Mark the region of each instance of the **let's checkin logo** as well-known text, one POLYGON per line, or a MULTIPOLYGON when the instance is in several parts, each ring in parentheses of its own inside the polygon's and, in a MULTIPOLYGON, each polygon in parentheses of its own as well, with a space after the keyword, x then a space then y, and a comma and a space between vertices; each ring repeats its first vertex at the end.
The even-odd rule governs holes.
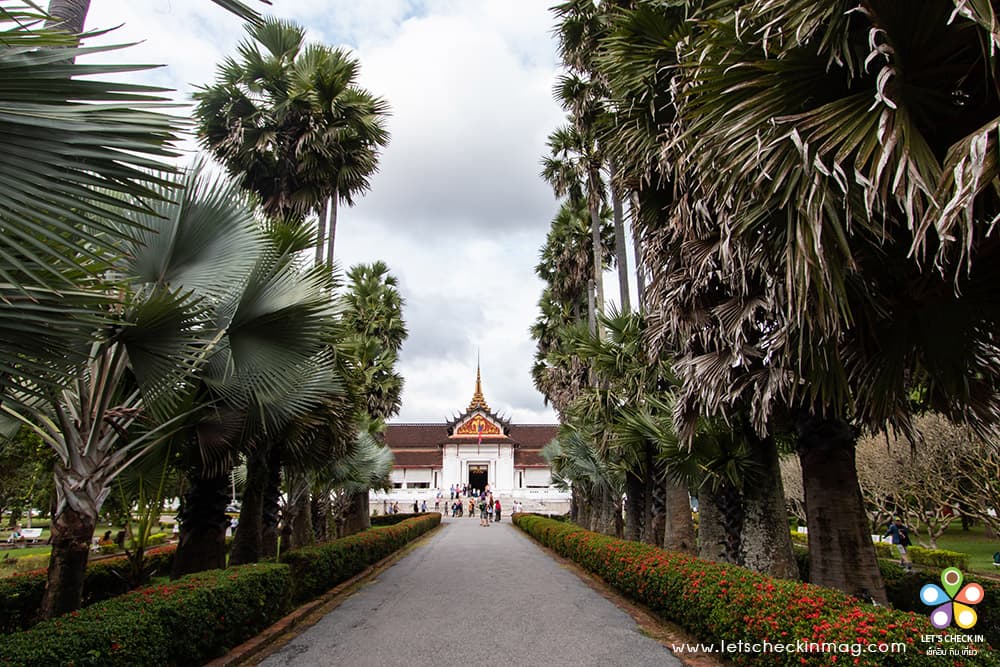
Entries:
POLYGON ((933 626, 938 629, 944 629, 954 624, 963 629, 969 629, 975 626, 978 621, 978 615, 973 607, 984 599, 984 588, 977 583, 969 583, 962 587, 964 578, 962 572, 956 568, 951 567, 944 570, 941 575, 941 586, 934 584, 925 584, 920 591, 920 599, 926 605, 935 608, 931 611, 930 619, 933 626))

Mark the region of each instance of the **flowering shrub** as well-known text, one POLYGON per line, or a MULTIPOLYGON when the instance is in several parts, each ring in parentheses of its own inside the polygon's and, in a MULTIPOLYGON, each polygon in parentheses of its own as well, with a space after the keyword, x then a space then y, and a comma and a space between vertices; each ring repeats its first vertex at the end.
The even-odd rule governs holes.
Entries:
POLYGON ((291 567, 294 585, 293 600, 298 603, 313 599, 399 549, 412 540, 440 524, 441 513, 427 513, 412 516, 394 525, 373 528, 353 535, 317 545, 283 553, 280 560, 291 567))
MULTIPOLYGON (((27 628, 33 624, 40 607, 46 583, 47 569, 41 568, 0 579, 0 632, 7 633, 27 628)), ((118 558, 108 558, 88 564, 85 576, 83 596, 83 607, 127 592, 129 587, 126 575, 129 568, 127 559, 123 556, 118 558)), ((147 566, 151 571, 162 573, 169 572, 176 546, 169 546, 150 550, 145 553, 147 566)))
MULTIPOLYGON (((654 612, 694 633, 700 642, 794 643, 798 641, 825 643, 876 645, 903 642, 909 647, 906 653, 862 653, 857 657, 848 653, 733 653, 726 655, 734 664, 749 665, 949 665, 997 664, 995 655, 984 645, 977 646, 979 657, 946 658, 925 655, 926 647, 919 642, 922 634, 941 634, 931 626, 928 616, 869 606, 841 592, 809 584, 771 578, 739 567, 703 561, 686 554, 665 551, 648 545, 621 540, 534 515, 515 514, 514 523, 542 543, 594 573, 627 596, 651 608, 654 612)), ((960 648, 963 644, 948 644, 960 648)))
POLYGON ((279 564, 254 564, 234 568, 197 573, 164 585, 149 586, 56 619, 40 623, 32 629, 7 636, 0 644, 0 665, 56 665, 149 666, 202 664, 251 637, 286 613, 291 585, 289 567, 279 564))

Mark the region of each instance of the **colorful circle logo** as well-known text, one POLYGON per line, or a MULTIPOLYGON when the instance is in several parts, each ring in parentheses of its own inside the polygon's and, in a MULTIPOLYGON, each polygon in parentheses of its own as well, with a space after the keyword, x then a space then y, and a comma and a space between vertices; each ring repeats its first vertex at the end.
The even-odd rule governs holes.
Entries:
POLYGON ((941 575, 942 587, 935 584, 925 584, 920 591, 920 599, 927 606, 935 607, 929 615, 934 628, 943 629, 948 627, 953 623, 963 629, 969 629, 976 625, 979 616, 971 606, 980 603, 984 597, 984 589, 978 583, 970 583, 962 587, 963 575, 959 569, 951 567, 944 570, 941 575))

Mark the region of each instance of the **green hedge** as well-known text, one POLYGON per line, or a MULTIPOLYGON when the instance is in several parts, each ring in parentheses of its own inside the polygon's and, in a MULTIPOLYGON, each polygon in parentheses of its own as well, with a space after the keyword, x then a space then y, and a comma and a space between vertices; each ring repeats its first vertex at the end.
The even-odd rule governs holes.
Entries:
POLYGON ((371 523, 372 527, 381 526, 395 525, 403 521, 422 516, 425 516, 430 513, 402 513, 398 514, 392 514, 372 516, 371 519, 371 523))
POLYGON ((435 512, 412 516, 396 525, 377 527, 343 538, 311 547, 293 550, 281 555, 280 561, 290 566, 294 583, 293 602, 300 603, 315 598, 358 573, 370 565, 393 553, 412 540, 440 524, 442 514, 435 512))
MULTIPOLYGON (((9 633, 28 628, 33 624, 40 608, 47 578, 47 569, 38 569, 0 579, 0 633, 9 633)), ((84 582, 83 607, 126 593, 129 589, 126 575, 129 569, 127 558, 123 557, 102 559, 88 564, 84 582)), ((169 572, 176 546, 171 545, 146 552, 145 557, 147 567, 155 574, 169 572)))
MULTIPOLYGON (((537 516, 519 514, 513 518, 517 525, 542 543, 594 573, 627 596, 651 608, 663 618, 684 627, 704 643, 733 642, 787 642, 804 641, 873 644, 904 642, 910 647, 906 653, 840 654, 837 664, 868 665, 955 665, 954 659, 927 656, 919 642, 922 634, 937 634, 927 616, 870 606, 838 591, 792 581, 774 579, 739 567, 703 561, 686 554, 667 551, 639 543, 624 541, 537 516)), ((729 653, 725 657, 740 665, 832 665, 831 653, 772 653, 761 654, 729 653)), ((979 657, 962 657, 962 665, 996 665, 998 656, 981 645, 979 657)))
POLYGON ((288 608, 288 593, 291 589, 290 568, 279 564, 254 564, 234 568, 197 573, 164 585, 146 587, 6 637, 0 644, 0 665, 61 665, 75 667, 98 665, 110 667, 180 665, 201 664, 224 653, 282 617, 288 608))

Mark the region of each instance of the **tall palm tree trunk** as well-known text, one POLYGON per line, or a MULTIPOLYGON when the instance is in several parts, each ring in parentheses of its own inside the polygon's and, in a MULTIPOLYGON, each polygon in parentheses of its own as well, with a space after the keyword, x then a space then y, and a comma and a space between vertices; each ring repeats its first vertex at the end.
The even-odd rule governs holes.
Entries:
POLYGON ((268 474, 267 482, 262 505, 262 539, 261 556, 267 558, 276 556, 278 545, 278 530, 281 488, 281 471, 280 448, 273 447, 267 462, 268 474))
POLYGON ((207 478, 195 474, 190 480, 190 487, 184 496, 179 517, 181 523, 178 546, 175 554, 171 575, 173 579, 195 572, 225 567, 225 535, 229 520, 224 511, 229 500, 229 470, 225 469, 220 474, 207 478))
POLYGON ((621 508, 620 499, 616 498, 616 493, 609 489, 603 489, 598 495, 596 512, 592 515, 592 530, 604 534, 619 537, 621 536, 621 508))
POLYGON ((292 504, 291 521, 292 536, 291 541, 292 548, 298 548, 314 544, 314 538, 311 520, 310 497, 310 491, 308 481, 304 475, 295 475, 290 486, 290 500, 292 504))
MULTIPOLYGON (((603 314, 604 310, 603 265, 603 247, 601 235, 600 205, 601 201, 600 188, 599 165, 592 165, 588 171, 588 202, 591 221, 591 225, 595 294, 594 305, 592 309, 594 320, 599 321, 598 315, 603 314)), ((600 332, 598 327, 597 335, 598 339, 602 339, 600 332)))
POLYGON ((595 292, 595 281, 589 278, 587 287, 588 309, 588 330, 591 335, 597 337, 596 301, 595 292))
POLYGON ((638 303, 637 308, 640 312, 644 312, 645 308, 645 295, 646 283, 643 256, 643 252, 640 219, 640 210, 639 197, 637 192, 632 192, 630 201, 631 205, 632 219, 632 230, 638 303))
POLYGON ((666 477, 664 487, 665 505, 664 509, 663 548, 668 550, 695 553, 695 539, 689 492, 686 485, 674 482, 666 477))
POLYGON ((643 484, 643 502, 641 522, 641 532, 640 537, 641 541, 647 544, 661 544, 662 542, 655 539, 655 530, 653 525, 654 517, 654 499, 655 481, 658 477, 659 472, 655 463, 653 453, 653 444, 647 439, 644 445, 644 467, 642 480, 643 484))
POLYGON ((79 34, 83 31, 91 0, 50 0, 47 12, 53 18, 45 23, 45 27, 61 29, 72 34, 79 34))
POLYGON ((328 505, 324 499, 324 495, 329 496, 329 489, 324 489, 324 492, 313 494, 310 506, 314 534, 317 542, 326 542, 329 538, 329 518, 328 505))
POLYGON ((267 464, 271 446, 261 443, 247 459, 247 474, 240 515, 240 521, 232 543, 229 564, 234 565, 252 563, 260 560, 263 548, 263 514, 264 498, 268 482, 269 472, 267 464))
POLYGON ((576 500, 576 518, 575 522, 582 527, 588 529, 592 529, 591 520, 591 516, 593 513, 592 494, 588 484, 582 482, 574 487, 574 496, 576 500))
POLYGON ((740 541, 741 553, 740 562, 750 569, 767 575, 785 579, 799 579, 798 570, 793 554, 777 451, 773 438, 756 438, 751 434, 749 439, 752 456, 761 476, 754 484, 746 485, 743 495, 744 507, 743 529, 740 541))
POLYGON ((623 208, 622 200, 615 184, 615 178, 618 172, 616 161, 611 160, 609 166, 612 175, 609 180, 610 194, 612 204, 616 260, 619 284, 621 312, 626 313, 631 311, 629 288, 629 275, 625 235, 623 208))
POLYGON ((333 194, 329 199, 328 210, 329 211, 328 220, 326 258, 327 265, 332 269, 334 258, 334 246, 338 213, 338 201, 339 195, 336 189, 333 194))
POLYGON ((324 261, 326 237, 326 231, 330 214, 330 199, 325 202, 324 210, 319 216, 317 222, 317 241, 315 249, 315 264, 318 265, 324 261))
POLYGON ((371 527, 369 503, 369 496, 367 491, 352 494, 350 498, 350 506, 347 512, 343 526, 343 533, 345 536, 366 530, 371 527))
POLYGON ((887 604, 886 594, 869 531, 856 469, 855 452, 855 437, 850 425, 840 419, 826 419, 815 416, 802 416, 796 425, 798 454, 801 462, 809 538, 809 567, 811 583, 838 589, 859 597, 870 598, 881 604, 887 604))
POLYGON ((698 550, 698 558, 714 562, 728 562, 726 555, 726 532, 723 525, 723 518, 714 494, 707 485, 703 485, 698 494, 699 503, 698 550))
POLYGON ((630 470, 626 474, 625 480, 626 486, 626 501, 624 539, 632 541, 639 541, 642 533, 643 510, 645 502, 643 477, 630 470))
POLYGON ((57 465, 55 471, 56 486, 58 498, 57 510, 51 525, 51 549, 46 586, 41 605, 41 619, 49 619, 79 609, 82 603, 84 581, 91 540, 95 529, 99 507, 97 499, 89 497, 75 484, 67 486, 74 477, 64 466, 57 465))

